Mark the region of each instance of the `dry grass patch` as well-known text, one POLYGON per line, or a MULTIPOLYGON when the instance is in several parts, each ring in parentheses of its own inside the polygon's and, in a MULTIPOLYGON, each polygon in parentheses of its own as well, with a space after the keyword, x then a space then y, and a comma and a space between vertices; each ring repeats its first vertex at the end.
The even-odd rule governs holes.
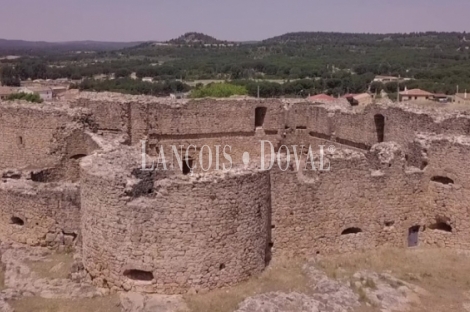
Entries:
POLYGON ((300 259, 292 259, 282 258, 273 260, 270 265, 262 274, 236 286, 212 291, 204 294, 188 295, 184 297, 191 312, 230 312, 236 310, 238 304, 246 298, 259 294, 275 291, 290 292, 294 291, 308 293, 307 278, 302 269, 302 265, 306 262, 300 259))
POLYGON ((72 266, 73 262, 73 253, 54 253, 46 257, 48 261, 27 261, 25 262, 31 270, 37 274, 41 278, 49 278, 51 279, 68 278, 71 271, 72 266))
MULTIPOLYGON (((385 249, 326 257, 318 263, 319 268, 325 271, 327 275, 333 278, 350 278, 356 271, 367 270, 378 272, 389 272, 396 277, 404 281, 420 286, 428 291, 431 295, 424 298, 422 307, 414 307, 412 311, 443 311, 442 309, 449 311, 461 311, 463 302, 469 300, 462 294, 470 289, 470 275, 466 272, 470 272, 470 255, 460 254, 454 250, 434 249, 385 249)), ((396 288, 403 285, 396 284, 396 288)))
POLYGON ((118 295, 111 295, 113 296, 102 297, 98 297, 90 299, 78 299, 74 300, 68 299, 48 299, 37 297, 24 297, 17 301, 9 302, 16 312, 85 312, 121 312, 120 303, 118 295))

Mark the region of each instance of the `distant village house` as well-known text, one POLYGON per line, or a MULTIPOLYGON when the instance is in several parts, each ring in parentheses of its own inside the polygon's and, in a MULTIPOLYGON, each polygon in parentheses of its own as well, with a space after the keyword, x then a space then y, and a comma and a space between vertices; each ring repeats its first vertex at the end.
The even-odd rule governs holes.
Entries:
POLYGON ((433 98, 433 93, 428 92, 420 89, 412 89, 410 90, 406 90, 399 93, 399 100, 401 101, 420 100, 428 100, 433 98))
POLYGON ((33 94, 38 94, 43 101, 48 101, 53 99, 53 91, 50 87, 36 86, 30 86, 28 87, 23 87, 19 88, 18 92, 20 93, 33 94))
POLYGON ((456 103, 461 104, 465 104, 470 105, 470 93, 469 95, 466 91, 465 93, 459 93, 455 94, 454 101, 456 103))
POLYGON ((11 94, 15 93, 17 91, 13 88, 9 87, 0 86, 0 99, 4 100, 8 98, 11 94))

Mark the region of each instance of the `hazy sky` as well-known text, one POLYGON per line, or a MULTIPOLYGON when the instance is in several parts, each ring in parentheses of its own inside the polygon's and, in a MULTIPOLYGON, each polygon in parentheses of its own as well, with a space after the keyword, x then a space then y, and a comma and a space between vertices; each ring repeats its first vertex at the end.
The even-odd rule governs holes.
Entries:
POLYGON ((9 39, 60 41, 84 40, 123 41, 168 40, 189 31, 202 32, 223 40, 258 40, 294 31, 384 32, 404 32, 433 30, 440 31, 470 31, 470 0, 233 0, 229 1, 223 0, 0 0, 0 38, 9 39))

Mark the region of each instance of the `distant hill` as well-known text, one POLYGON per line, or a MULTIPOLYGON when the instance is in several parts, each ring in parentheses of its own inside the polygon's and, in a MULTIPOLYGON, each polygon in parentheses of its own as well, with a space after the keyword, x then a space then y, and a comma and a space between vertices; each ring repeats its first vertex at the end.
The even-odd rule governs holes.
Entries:
POLYGON ((344 45, 359 45, 372 46, 385 44, 386 45, 395 45, 423 47, 434 47, 438 45, 457 47, 465 40, 464 34, 456 32, 428 32, 406 33, 377 34, 375 33, 349 33, 327 32, 293 32, 270 38, 262 41, 265 44, 320 44, 333 45, 337 44, 344 45))
POLYGON ((195 44, 221 44, 228 43, 230 42, 226 41, 219 40, 211 36, 201 33, 193 32, 189 32, 175 39, 170 40, 166 43, 173 44, 186 44, 190 45, 195 44))
POLYGON ((91 41, 81 41, 59 42, 32 41, 0 39, 0 53, 19 53, 33 51, 54 51, 58 52, 77 51, 105 51, 116 50, 139 45, 142 42, 113 42, 91 41))

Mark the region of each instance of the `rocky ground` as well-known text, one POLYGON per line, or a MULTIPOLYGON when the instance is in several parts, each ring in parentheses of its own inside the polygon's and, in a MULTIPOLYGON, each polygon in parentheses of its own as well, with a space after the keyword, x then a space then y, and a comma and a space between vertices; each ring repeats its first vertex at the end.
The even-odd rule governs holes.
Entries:
POLYGON ((344 280, 337 280, 329 278, 325 273, 315 267, 315 263, 307 263, 304 267, 306 273, 309 278, 309 286, 312 292, 308 295, 295 292, 290 293, 276 292, 267 293, 248 298, 241 303, 237 312, 258 312, 262 311, 271 312, 335 312, 356 311, 363 305, 382 312, 403 311, 408 311, 411 303, 420 303, 419 295, 427 295, 426 291, 419 287, 397 279, 388 274, 378 274, 374 272, 363 271, 355 273, 352 279, 344 280))
POLYGON ((81 269, 79 257, 58 257, 64 261, 55 261, 55 254, 46 248, 36 247, 27 247, 22 245, 1 243, 0 247, 3 281, 0 285, 0 312, 61 311, 113 312, 174 311, 184 311, 186 308, 181 296, 157 296, 126 293, 115 295, 110 295, 108 289, 98 289, 86 282, 85 274, 81 269))
POLYGON ((465 276, 469 254, 445 251, 387 251, 311 259, 307 261, 287 260, 274 260, 271 266, 260 276, 232 288, 205 293, 185 296, 172 296, 129 293, 110 294, 108 290, 95 288, 87 282, 78 254, 56 254, 46 248, 30 247, 14 244, 0 243, 2 269, 0 273, 0 312, 28 312, 32 311, 57 312, 230 312, 347 312, 441 311, 445 310, 470 312, 470 279, 465 276))

